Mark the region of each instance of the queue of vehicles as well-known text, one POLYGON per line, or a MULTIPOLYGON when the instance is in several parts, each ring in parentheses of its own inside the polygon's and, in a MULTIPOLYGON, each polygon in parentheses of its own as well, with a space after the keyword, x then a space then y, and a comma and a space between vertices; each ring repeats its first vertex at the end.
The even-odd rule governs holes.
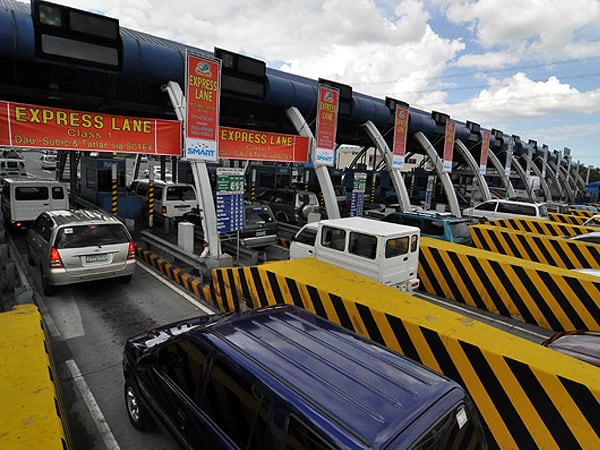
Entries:
MULTIPOLYGON (((214 445, 242 444, 247 448, 262 448, 266 442, 280 443, 289 441, 299 448, 330 448, 347 439, 353 440, 362 432, 358 429, 347 434, 350 424, 342 430, 313 428, 310 417, 303 416, 286 401, 267 393, 271 387, 252 383, 256 378, 249 374, 249 393, 240 393, 240 387, 223 380, 223 368, 227 363, 205 358, 203 370, 210 367, 215 375, 199 378, 192 382, 195 389, 175 388, 174 383, 191 383, 182 368, 183 361, 179 348, 185 340, 181 330, 186 329, 212 333, 213 323, 194 326, 191 319, 179 324, 156 329, 142 339, 138 336, 131 339, 124 356, 126 407, 133 425, 140 429, 150 422, 148 414, 172 437, 183 446, 196 447, 197 437, 184 431, 206 428, 214 445), (241 409, 246 416, 247 434, 242 435, 228 423, 234 413, 218 411, 209 405, 209 379, 215 380, 218 374, 223 395, 234 403, 251 401, 248 409, 241 409), (293 417, 306 427, 296 434, 270 434, 280 422, 261 421, 266 407, 273 408, 282 400, 293 417), (198 404, 185 412, 185 419, 171 411, 173 398, 185 405, 198 404), (177 349, 177 354, 170 358, 168 349, 177 349), (207 413, 215 415, 203 425, 207 413), (149 383, 142 390, 139 383, 149 383), (166 388, 174 391, 165 396, 166 388)), ((422 212, 405 217, 413 219, 412 226, 394 225, 401 213, 391 213, 386 220, 353 218, 307 223, 309 214, 319 210, 304 191, 293 190, 300 200, 289 203, 278 198, 264 195, 264 199, 274 204, 278 203, 293 210, 296 224, 305 223, 291 243, 290 257, 312 256, 353 269, 350 261, 356 262, 354 271, 398 288, 409 291, 418 286, 417 270, 419 233, 457 242, 461 233, 431 232, 432 220, 444 222, 442 227, 452 227, 453 218, 439 212, 422 212), (400 266, 407 269, 400 274, 392 273, 403 285, 395 284, 385 272, 400 266), (392 261, 393 257, 400 257, 403 262, 392 261)), ((120 278, 128 281, 135 268, 135 251, 131 237, 123 224, 112 216, 88 211, 73 212, 49 203, 40 206, 56 211, 42 212, 28 228, 28 258, 41 270, 44 295, 51 295, 59 285, 95 279, 120 278)), ((470 400, 459 390, 450 403, 441 400, 447 394, 421 401, 419 419, 432 421, 412 431, 399 423, 394 439, 402 444, 427 442, 445 434, 436 424, 444 423, 449 434, 459 436, 457 442, 468 439, 475 448, 486 448, 477 416, 469 407, 470 400), (453 420, 441 420, 446 415, 453 420)), ((22 194, 28 191, 38 200, 31 189, 17 190, 19 180, 4 179, 3 184, 2 207, 11 217, 24 211, 19 205, 28 199, 22 194)), ((187 198, 191 205, 170 208, 169 203, 183 200, 183 194, 172 197, 166 194, 173 183, 163 183, 158 210, 179 220, 194 213, 195 192, 193 198, 187 198)), ((258 216, 254 224, 262 222, 276 227, 276 215, 269 205, 247 204, 246 217, 258 216)), ((366 442, 372 448, 378 448, 377 430, 368 428, 375 435, 358 439, 358 444, 347 444, 352 448, 361 448, 366 442)), ((223 319, 243 324, 246 317, 223 319)), ((241 356, 237 354, 235 369, 240 373, 241 356)), ((494 212, 498 209, 511 201, 498 201, 494 212)), ((331 418, 333 424, 341 420, 333 411, 331 418)), ((54 185, 48 184, 48 193, 53 192, 54 185)), ((512 210, 512 214, 521 215, 520 210, 512 210)), ((265 312, 271 321, 274 313, 265 312)), ((134 189, 146 184, 140 181, 134 189)), ((254 325, 258 319, 248 319, 254 325)), ((21 221, 29 226, 31 220, 21 221)), ((266 231, 261 225, 259 232, 266 231)))

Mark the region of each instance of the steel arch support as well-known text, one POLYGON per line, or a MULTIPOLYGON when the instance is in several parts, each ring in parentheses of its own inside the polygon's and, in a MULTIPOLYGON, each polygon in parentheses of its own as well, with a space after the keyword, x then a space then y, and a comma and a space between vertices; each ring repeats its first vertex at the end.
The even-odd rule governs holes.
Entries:
POLYGON ((311 162, 312 162, 322 192, 328 219, 333 219, 341 217, 333 184, 326 165, 316 163, 315 140, 313 134, 308 124, 297 107, 292 106, 287 109, 286 114, 300 135, 305 136, 310 138, 310 145, 309 149, 311 162))
POLYGON ((405 212, 410 211, 411 206, 409 196, 401 172, 397 169, 393 169, 393 155, 383 137, 373 122, 369 120, 362 124, 362 125, 380 153, 384 160, 394 186, 395 191, 399 201, 401 210, 405 212))
POLYGON ((450 176, 450 172, 444 172, 442 161, 438 155, 434 146, 432 145, 423 132, 419 131, 414 134, 415 138, 426 152, 429 157, 434 163, 436 172, 443 185, 448 201, 451 213, 457 217, 461 217, 462 215, 456 194, 450 176))

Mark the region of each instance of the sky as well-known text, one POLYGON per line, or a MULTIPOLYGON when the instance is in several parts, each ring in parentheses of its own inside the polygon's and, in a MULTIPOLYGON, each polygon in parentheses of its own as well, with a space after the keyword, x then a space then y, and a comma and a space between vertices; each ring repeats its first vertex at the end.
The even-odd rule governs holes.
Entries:
POLYGON ((478 122, 483 128, 501 130, 507 135, 518 135, 524 143, 532 139, 552 150, 571 149, 573 162, 600 167, 600 6, 600 0, 269 0, 54 0, 54 2, 116 18, 122 26, 211 51, 217 47, 263 60, 270 67, 315 79, 324 78, 352 86, 354 91, 380 98, 391 97, 409 103, 412 108, 448 113, 453 120, 478 122))

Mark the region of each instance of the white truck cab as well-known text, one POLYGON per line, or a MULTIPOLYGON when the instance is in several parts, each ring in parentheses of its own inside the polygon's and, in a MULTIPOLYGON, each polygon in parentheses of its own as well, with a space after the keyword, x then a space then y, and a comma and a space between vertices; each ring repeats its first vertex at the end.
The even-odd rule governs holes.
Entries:
POLYGON ((313 257, 341 267, 402 291, 411 292, 419 286, 419 280, 417 276, 418 266, 420 230, 416 227, 384 222, 362 217, 347 217, 347 218, 324 220, 307 224, 300 229, 290 243, 290 259, 313 257))

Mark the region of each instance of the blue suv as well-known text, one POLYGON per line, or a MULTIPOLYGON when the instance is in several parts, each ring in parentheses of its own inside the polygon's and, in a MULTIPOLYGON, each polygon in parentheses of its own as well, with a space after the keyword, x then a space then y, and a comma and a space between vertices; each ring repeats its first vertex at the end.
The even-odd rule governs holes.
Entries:
POLYGON ((447 213, 442 213, 427 211, 403 212, 397 211, 384 216, 381 220, 383 221, 418 227, 421 231, 421 236, 435 238, 450 242, 471 245, 472 243, 469 227, 471 220, 464 218, 458 218, 447 213))
POLYGON ((125 401, 129 418, 135 428, 142 430, 155 423, 183 449, 308 449, 312 450, 353 449, 462 448, 487 449, 480 421, 470 398, 459 384, 403 356, 309 312, 290 305, 281 305, 236 314, 199 317, 160 327, 128 339, 124 353, 125 401))

